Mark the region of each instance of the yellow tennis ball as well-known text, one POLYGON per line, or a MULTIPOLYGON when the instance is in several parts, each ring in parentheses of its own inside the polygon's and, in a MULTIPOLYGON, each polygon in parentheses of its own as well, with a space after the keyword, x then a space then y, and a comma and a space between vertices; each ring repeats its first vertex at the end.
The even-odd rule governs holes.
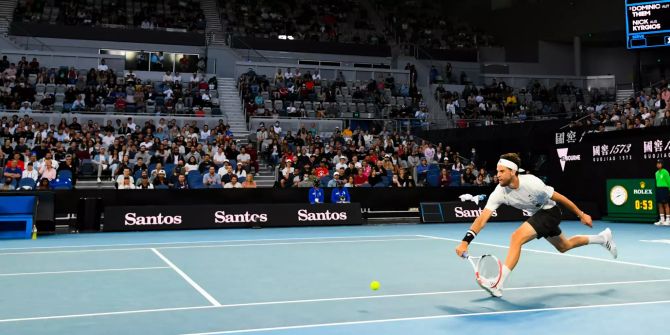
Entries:
POLYGON ((371 291, 372 290, 378 290, 380 287, 380 283, 377 281, 372 281, 370 284, 371 291))

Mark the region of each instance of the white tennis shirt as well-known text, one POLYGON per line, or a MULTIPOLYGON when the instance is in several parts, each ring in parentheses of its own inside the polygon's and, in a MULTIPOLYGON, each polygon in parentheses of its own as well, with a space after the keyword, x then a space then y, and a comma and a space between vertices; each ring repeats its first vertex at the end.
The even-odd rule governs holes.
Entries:
POLYGON ((544 182, 535 176, 527 174, 525 175, 519 175, 519 186, 516 190, 498 185, 490 195, 485 208, 492 210, 496 210, 501 204, 505 204, 521 210, 525 210, 533 214, 542 209, 549 209, 557 205, 551 198, 554 193, 554 188, 544 184, 544 182))

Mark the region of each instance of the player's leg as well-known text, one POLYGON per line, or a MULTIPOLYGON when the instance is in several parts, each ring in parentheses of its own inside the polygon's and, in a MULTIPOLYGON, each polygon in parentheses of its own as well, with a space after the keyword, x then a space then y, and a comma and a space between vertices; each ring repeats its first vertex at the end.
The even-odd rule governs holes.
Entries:
POLYGON ((517 264, 519 260, 522 246, 529 241, 537 237, 537 232, 530 223, 525 222, 513 232, 510 239, 510 243, 508 253, 505 261, 505 265, 511 272, 517 264))
POLYGON ((491 284, 495 286, 488 291, 493 295, 497 297, 502 296, 502 289, 505 281, 518 262, 520 257, 522 246, 526 243, 537 237, 537 233, 534 227, 529 222, 525 222, 515 230, 511 235, 509 248, 505 263, 502 267, 502 272, 500 280, 497 284, 491 284))
POLYGON ((582 246, 589 244, 589 240, 587 236, 581 235, 573 236, 568 239, 563 234, 559 234, 561 235, 551 237, 547 237, 546 240, 552 244, 559 252, 564 253, 574 248, 582 246))
POLYGON ((666 225, 670 225, 670 206, 666 199, 666 202, 660 206, 658 207, 664 207, 665 211, 665 216, 666 216, 665 220, 663 224, 666 225))
POLYGON ((614 243, 611 230, 608 228, 596 235, 578 235, 567 238, 562 234, 556 236, 546 237, 546 240, 552 244, 559 252, 564 253, 572 249, 590 244, 599 244, 608 250, 614 258, 617 258, 617 251, 616 244, 614 243))

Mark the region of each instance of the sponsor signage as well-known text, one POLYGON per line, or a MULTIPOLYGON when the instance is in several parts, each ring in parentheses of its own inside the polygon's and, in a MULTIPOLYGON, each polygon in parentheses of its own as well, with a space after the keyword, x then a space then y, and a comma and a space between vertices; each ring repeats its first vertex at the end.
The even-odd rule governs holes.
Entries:
MULTIPOLYGON (((435 222, 457 223, 464 222, 471 222, 483 212, 485 205, 484 203, 476 204, 467 200, 466 202, 449 202, 439 203, 441 210, 442 220, 432 221, 435 222)), ((524 221, 532 215, 529 212, 520 210, 506 205, 501 205, 497 210, 493 211, 492 215, 489 221, 524 221)))
POLYGON ((580 161, 581 159, 581 155, 568 155, 568 148, 558 148, 557 151, 561 167, 561 170, 564 171, 565 169, 566 162, 571 161, 580 161))
POLYGON ((109 206, 105 208, 104 231, 178 230, 183 229, 243 228, 252 227, 316 226, 351 225, 357 225, 362 224, 360 204, 355 203, 347 204, 320 204, 316 205, 302 204, 287 204, 223 205, 165 206, 109 206))

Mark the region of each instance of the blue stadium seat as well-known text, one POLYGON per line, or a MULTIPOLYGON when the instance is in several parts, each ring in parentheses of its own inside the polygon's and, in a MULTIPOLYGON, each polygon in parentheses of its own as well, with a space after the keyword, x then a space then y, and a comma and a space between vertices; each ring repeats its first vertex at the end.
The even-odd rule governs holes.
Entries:
POLYGON ((452 171, 451 170, 450 175, 451 180, 449 186, 461 186, 461 173, 458 171, 452 171))
POLYGON ((57 179, 72 179, 72 172, 69 170, 62 170, 57 172, 57 179))
POLYGON ((18 188, 21 189, 31 190, 35 189, 36 185, 36 181, 31 178, 21 178, 18 184, 18 188))
MULTIPOLYGON (((165 164, 164 169, 166 173, 166 176, 171 176, 174 170, 175 165, 173 164, 165 164)), ((150 171, 152 171, 151 168, 150 171)))

